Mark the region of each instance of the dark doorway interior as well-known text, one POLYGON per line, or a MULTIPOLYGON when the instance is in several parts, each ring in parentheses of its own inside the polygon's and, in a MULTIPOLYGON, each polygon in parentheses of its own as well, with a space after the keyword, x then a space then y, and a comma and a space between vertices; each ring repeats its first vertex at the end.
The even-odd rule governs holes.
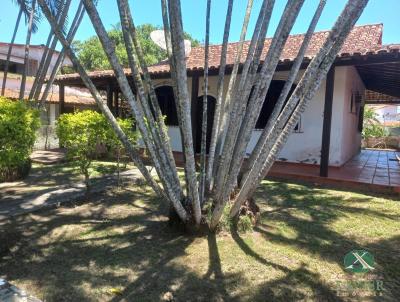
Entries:
MULTIPOLYGON (((284 86, 285 82, 286 81, 276 80, 272 80, 265 100, 261 111, 256 124, 255 128, 258 129, 264 129, 270 117, 282 90, 284 86)), ((290 92, 288 98, 285 100, 287 101, 292 93, 296 86, 294 85, 293 85, 290 92)))
POLYGON ((162 86, 155 89, 155 90, 160 108, 162 113, 165 117, 165 124, 168 126, 179 126, 178 122, 177 109, 175 103, 173 89, 171 86, 162 86))
MULTIPOLYGON (((197 125, 196 133, 195 138, 195 152, 200 154, 201 149, 202 123, 203 101, 203 96, 199 96, 197 100, 196 122, 195 125, 197 125)), ((206 152, 209 152, 210 143, 211 139, 213 122, 215 107, 216 100, 214 97, 207 95, 207 127, 206 148, 206 152)))
MULTIPOLYGON (((8 72, 13 73, 17 73, 17 69, 18 65, 17 63, 10 62, 8 68, 8 72)), ((0 71, 4 71, 5 70, 5 66, 6 62, 5 60, 0 60, 0 71)), ((23 66, 23 64, 18 64, 21 65, 23 66)))

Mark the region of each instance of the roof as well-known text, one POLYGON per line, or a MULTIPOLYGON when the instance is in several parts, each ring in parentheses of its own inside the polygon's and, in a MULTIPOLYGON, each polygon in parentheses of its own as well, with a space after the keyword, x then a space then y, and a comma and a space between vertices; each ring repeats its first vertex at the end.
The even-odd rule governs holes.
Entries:
MULTIPOLYGON (((377 54, 383 52, 399 51, 400 45, 390 45, 386 46, 382 45, 382 40, 383 24, 371 24, 369 25, 355 26, 350 33, 345 42, 338 56, 339 57, 359 56, 369 54, 377 54)), ((304 38, 304 34, 298 34, 289 36, 282 53, 279 64, 292 62, 295 58, 304 38)), ((188 71, 202 70, 204 66, 204 46, 193 47, 189 56, 186 60, 186 64, 188 71)), ((305 60, 309 60, 316 55, 326 39, 330 31, 320 31, 313 34, 311 41, 305 56, 305 60)), ((209 69, 219 69, 220 56, 222 45, 211 45, 209 49, 210 53, 209 58, 209 69)), ((169 72, 169 64, 167 60, 148 67, 151 74, 160 74, 169 72)), ((227 65, 232 65, 237 52, 237 48, 238 42, 228 43, 227 60, 227 65)), ((96 71, 89 72, 89 76, 94 78, 114 76, 113 70, 96 71)), ((58 76, 57 81, 81 78, 76 72, 75 74, 70 74, 58 76)), ((240 61, 244 62, 251 41, 245 41, 243 49, 243 54, 240 61)), ((262 57, 265 57, 270 45, 272 39, 268 37, 265 41, 262 57)), ((124 69, 127 75, 131 74, 130 69, 124 69)))
POLYGON ((383 106, 382 104, 399 104, 400 102, 400 98, 398 97, 393 96, 377 92, 376 91, 366 90, 365 93, 365 100, 366 104, 372 104, 376 105, 383 106))
MULTIPOLYGON (((66 91, 65 96, 65 104, 75 106, 96 106, 95 100, 92 97, 88 92, 84 93, 80 91, 66 91)), ((13 98, 18 99, 19 97, 19 91, 14 89, 5 89, 5 97, 13 98)), ((51 94, 50 93, 47 103, 59 103, 59 92, 51 94)))
MULTIPOLYGON (((39 45, 29 45, 29 49, 30 48, 45 49, 46 47, 45 45, 41 44, 39 45)), ((25 44, 23 44, 13 43, 13 48, 16 47, 18 47, 25 48, 25 44)), ((3 46, 9 46, 10 44, 11 43, 1 42, 0 43, 0 47, 3 46)), ((61 53, 59 51, 55 50, 53 50, 57 53, 61 53)))

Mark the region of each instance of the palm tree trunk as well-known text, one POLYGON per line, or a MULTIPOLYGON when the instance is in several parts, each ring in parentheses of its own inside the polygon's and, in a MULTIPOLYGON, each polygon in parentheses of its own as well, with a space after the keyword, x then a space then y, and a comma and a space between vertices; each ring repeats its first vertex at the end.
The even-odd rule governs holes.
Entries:
POLYGON ((201 211, 195 165, 192 131, 190 102, 187 84, 187 79, 185 57, 184 38, 183 33, 180 0, 170 0, 168 9, 170 21, 170 26, 173 55, 175 58, 177 99, 178 98, 181 119, 180 122, 181 131, 183 135, 184 148, 185 154, 185 170, 188 182, 187 185, 188 187, 189 199, 192 205, 195 223, 199 225, 201 218, 201 211))
POLYGON ((139 95, 144 108, 147 113, 146 116, 150 121, 154 123, 154 119, 157 127, 153 127, 153 130, 156 130, 156 134, 159 142, 159 147, 165 154, 168 159, 165 162, 172 175, 173 180, 175 183, 176 193, 182 200, 183 194, 181 188, 179 179, 167 131, 167 128, 164 122, 152 81, 151 80, 146 63, 145 63, 143 51, 137 36, 128 1, 124 0, 117 0, 118 4, 125 43, 131 67, 131 70, 134 65, 132 58, 137 58, 143 75, 144 81, 143 81, 136 67, 137 72, 135 78, 137 83, 136 84, 139 88, 139 95), (148 92, 151 104, 155 114, 155 119, 149 105, 145 92, 148 92), (134 49, 131 46, 133 41, 134 49))
MULTIPOLYGON (((277 28, 260 73, 256 78, 256 86, 248 104, 246 108, 246 113, 251 112, 250 118, 258 115, 262 105, 254 108, 254 102, 252 102, 253 97, 259 93, 259 91, 263 92, 267 91, 274 72, 279 60, 280 55, 292 27, 296 19, 304 0, 289 0, 281 17, 281 20, 277 28), (260 90, 261 85, 265 85, 261 88, 265 88, 260 90)), ((227 177, 229 174, 229 169, 233 160, 232 155, 235 146, 235 142, 243 138, 237 138, 238 132, 242 120, 243 112, 239 116, 238 121, 235 121, 235 118, 231 118, 230 127, 230 136, 227 136, 227 142, 224 143, 223 153, 228 153, 225 157, 225 162, 221 165, 218 178, 220 184, 217 188, 218 193, 217 198, 219 206, 216 206, 213 215, 211 228, 215 228, 223 212, 223 209, 229 197, 230 190, 232 187, 232 183, 237 180, 231 176, 227 177)), ((245 117, 242 121, 246 126, 249 122, 245 117)), ((235 116, 233 111, 231 116, 235 116)))
POLYGON ((154 126, 146 123, 145 115, 141 102, 137 102, 124 72, 117 58, 114 45, 110 39, 99 16, 94 3, 90 0, 84 0, 83 3, 99 38, 102 44, 104 50, 113 69, 122 93, 132 108, 136 121, 144 142, 149 151, 158 175, 164 186, 166 192, 178 213, 183 209, 179 196, 176 196, 175 192, 177 191, 170 176, 171 172, 166 169, 165 160, 163 152, 160 148, 157 148, 157 142, 153 141, 157 138, 148 130, 154 126))
POLYGON ((3 76, 2 87, 1 95, 4 96, 5 92, 7 78, 9 65, 12 51, 13 45, 15 41, 16 35, 19 27, 20 21, 23 11, 22 7, 21 7, 18 14, 17 19, 11 41, 9 47, 5 64, 3 76))
POLYGON ((34 81, 30 91, 28 99, 30 100, 34 98, 33 97, 37 87, 39 78, 42 73, 43 69, 46 59, 47 55, 49 51, 50 44, 54 36, 53 32, 50 30, 43 54, 42 55, 34 81))
POLYGON ((243 44, 246 36, 248 24, 250 19, 251 9, 252 11, 253 0, 248 0, 245 14, 238 46, 233 68, 229 81, 228 88, 225 98, 222 100, 220 116, 220 120, 221 122, 220 127, 217 132, 216 153, 218 157, 214 164, 213 171, 216 173, 212 176, 216 179, 220 181, 220 182, 215 185, 217 186, 216 191, 221 187, 221 182, 222 182, 217 175, 219 172, 220 163, 225 160, 225 154, 220 152, 222 148, 224 141, 224 137, 226 133, 226 126, 227 114, 230 110, 231 106, 231 98, 232 94, 235 84, 239 67, 241 57, 243 49, 243 44))
POLYGON ((22 76, 20 90, 19 98, 22 100, 23 99, 25 94, 26 78, 28 73, 29 63, 29 48, 32 31, 33 18, 34 18, 36 4, 36 0, 32 0, 32 4, 31 9, 28 26, 28 28, 25 46, 24 66, 24 70, 22 76))
MULTIPOLYGON (((289 1, 286 7, 272 41, 263 65, 260 74, 255 77, 257 84, 265 85, 263 89, 258 90, 256 85, 253 95, 251 97, 248 105, 244 102, 233 120, 237 123, 235 129, 234 135, 238 135, 232 139, 235 143, 234 148, 229 150, 232 157, 227 175, 229 175, 224 186, 225 190, 222 194, 222 199, 226 199, 230 194, 236 184, 238 175, 245 155, 246 148, 261 109, 280 56, 287 39, 296 19, 304 1, 300 0, 289 1), (259 91, 262 95, 258 102, 253 98, 259 91), (267 75, 262 80, 262 74, 267 75)), ((248 99, 251 90, 251 86, 247 86, 243 90, 249 93, 242 96, 242 99, 248 99)))
MULTIPOLYGON (((65 50, 63 47, 60 53, 54 66, 50 76, 48 80, 44 91, 41 98, 41 103, 43 104, 47 99, 51 88, 53 84, 54 80, 65 57, 65 50)), ((85 12, 82 1, 80 1, 77 11, 75 15, 66 39, 67 40, 69 44, 71 44, 78 29, 83 18, 85 12)))
POLYGON ((115 132, 130 155, 134 163, 156 193, 165 200, 173 203, 178 214, 182 221, 186 221, 188 218, 186 211, 179 203, 176 205, 173 200, 171 200, 159 186, 147 169, 135 148, 133 146, 126 135, 121 128, 110 110, 107 106, 93 83, 76 56, 70 45, 62 33, 60 28, 52 16, 50 11, 46 4, 45 0, 38 0, 41 7, 55 34, 62 44, 65 50, 73 63, 75 68, 81 76, 82 80, 91 93, 100 109, 106 117, 115 132))
MULTIPOLYGON (((58 42, 58 40, 55 36, 54 38, 51 45, 46 57, 42 71, 37 82, 37 86, 34 93, 33 98, 36 100, 38 100, 41 93, 42 88, 51 62, 58 42)), ((66 1, 65 5, 61 6, 63 7, 56 12, 59 16, 59 23, 62 28, 64 28, 66 18, 68 15, 68 11, 72 0, 66 0, 66 1)))
MULTIPOLYGON (((159 151, 161 164, 164 172, 173 186, 175 193, 180 200, 183 195, 172 154, 165 146, 171 146, 165 142, 165 137, 160 133, 165 129, 165 125, 161 117, 160 120, 160 124, 156 124, 154 117, 145 94, 145 87, 141 77, 135 57, 138 57, 138 53, 134 53, 131 31, 131 23, 129 19, 127 11, 129 8, 124 0, 119 0, 118 5, 120 16, 123 35, 128 56, 128 59, 137 91, 138 98, 143 108, 145 117, 150 126, 149 129, 154 141, 156 147, 159 151)), ((137 40, 136 45, 140 47, 137 40)))
MULTIPOLYGON (((31 89, 29 95, 28 99, 31 100, 33 99, 38 100, 44 80, 44 78, 47 73, 49 63, 47 63, 50 56, 50 62, 54 51, 55 47, 57 43, 57 39, 54 37, 54 33, 50 30, 44 51, 42 55, 34 81, 31 89)), ((64 0, 60 2, 60 6, 56 14, 56 19, 59 24, 60 20, 63 24, 67 15, 69 6, 72 0, 67 0, 67 3, 63 4, 64 0)))
POLYGON ((268 172, 291 132, 297 123, 301 113, 304 111, 310 101, 314 96, 322 81, 325 77, 328 71, 341 48, 346 38, 368 2, 368 0, 349 0, 344 10, 337 20, 333 28, 320 51, 313 59, 284 109, 278 118, 262 150, 261 155, 250 171, 251 171, 244 181, 239 193, 230 212, 230 216, 233 217, 239 212, 241 204, 253 193, 258 185, 268 172))
POLYGON ((208 71, 209 49, 209 40, 210 22, 210 18, 211 0, 207 0, 206 19, 205 49, 204 63, 203 96, 202 125, 201 148, 200 171, 199 194, 200 204, 204 204, 204 198, 206 178, 206 159, 207 127, 207 110, 208 100, 207 96, 208 92, 208 71))
MULTIPOLYGON (((209 156, 207 164, 206 179, 206 191, 211 191, 213 184, 213 177, 212 179, 214 163, 217 138, 220 122, 221 107, 223 96, 223 88, 225 72, 226 64, 226 59, 228 43, 229 35, 232 13, 233 4, 233 0, 229 0, 228 5, 224 30, 223 41, 221 51, 220 63, 218 79, 217 90, 217 100, 216 100, 212 131, 209 152, 209 156)), ((218 152, 216 155, 219 156, 218 152)))
MULTIPOLYGON (((309 27, 304 37, 303 41, 296 58, 291 69, 287 79, 272 113, 261 135, 248 160, 248 167, 252 166, 252 164, 258 157, 261 151, 262 143, 266 138, 270 132, 272 127, 276 120, 283 107, 291 89, 300 69, 302 63, 307 49, 316 26, 326 3, 326 0, 321 0, 313 17, 309 27)), ((244 173, 243 179, 247 178, 248 168, 244 173)), ((243 143, 248 144, 248 139, 243 143)))
MULTIPOLYGON (((169 22, 168 11, 168 7, 167 0, 161 0, 162 15, 164 30, 164 35, 166 43, 166 49, 169 63, 170 67, 170 73, 172 82, 173 94, 174 92, 175 105, 177 109, 178 124, 181 125, 181 112, 180 105, 178 101, 178 95, 176 85, 176 66, 172 48, 170 27, 169 22)), ((186 155, 183 134, 181 126, 179 127, 181 142, 181 144, 183 151, 184 162, 186 162, 186 155)), ((185 183, 189 183, 187 174, 185 169, 185 183)), ((189 196, 188 190, 188 186, 186 186, 186 195, 189 196)))
POLYGON ((250 44, 246 59, 243 65, 242 71, 239 83, 236 86, 233 93, 230 97, 232 104, 231 110, 227 116, 227 122, 229 131, 229 135, 226 136, 222 153, 225 155, 221 161, 216 190, 218 193, 215 198, 220 202, 223 202, 227 195, 229 188, 225 186, 229 184, 233 178, 229 173, 229 167, 232 160, 232 153, 234 149, 238 131, 240 128, 240 122, 244 111, 246 110, 246 103, 242 100, 247 100, 250 93, 254 78, 251 73, 257 71, 262 49, 264 45, 265 36, 268 28, 269 18, 273 8, 273 1, 264 0, 260 11, 250 44), (256 68, 251 68, 253 63, 256 63, 256 68))

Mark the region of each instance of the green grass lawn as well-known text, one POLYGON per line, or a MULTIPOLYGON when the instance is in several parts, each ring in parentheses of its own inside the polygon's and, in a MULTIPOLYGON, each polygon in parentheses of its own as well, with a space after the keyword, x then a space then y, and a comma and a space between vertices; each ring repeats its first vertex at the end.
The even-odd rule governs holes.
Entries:
POLYGON ((197 237, 187 235, 168 227, 166 215, 168 207, 159 201, 146 186, 129 186, 121 190, 110 191, 90 197, 85 202, 49 210, 44 210, 18 219, 4 228, 8 233, 8 239, 1 250, 0 278, 4 278, 46 301, 159 301, 165 296, 174 297, 175 301, 366 301, 397 301, 400 296, 400 202, 390 197, 380 197, 282 182, 264 181, 257 193, 256 198, 261 210, 261 221, 253 233, 241 234, 234 233, 197 237), (382 297, 346 297, 338 294, 338 284, 347 284, 353 280, 365 280, 369 278, 382 278, 384 290, 382 297), (374 273, 353 275, 344 271, 343 256, 354 249, 365 249, 374 255, 376 263, 374 273))
MULTIPOLYGON (((0 183, 0 201, 5 200, 21 200, 25 198, 33 198, 50 191, 58 189, 64 186, 68 186, 73 185, 79 182, 83 182, 84 178, 80 172, 78 167, 69 162, 68 162, 51 165, 46 165, 34 163, 32 164, 32 168, 29 173, 29 176, 24 179, 13 182, 5 183, 0 183)), ((115 162, 105 161, 94 161, 90 169, 90 176, 93 182, 99 177, 117 172, 117 165, 115 162)), ((125 169, 132 169, 133 165, 127 165, 125 169)), ((121 171, 125 170, 123 165, 121 165, 121 171)))

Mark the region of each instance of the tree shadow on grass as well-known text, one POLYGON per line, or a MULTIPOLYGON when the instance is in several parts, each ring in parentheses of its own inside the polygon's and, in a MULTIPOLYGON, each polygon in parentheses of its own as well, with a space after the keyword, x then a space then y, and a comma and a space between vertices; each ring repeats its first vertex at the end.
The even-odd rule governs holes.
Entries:
POLYGON ((342 301, 337 295, 336 291, 330 288, 322 281, 320 276, 314 272, 310 271, 305 263, 302 263, 297 269, 292 269, 274 262, 268 261, 266 256, 262 256, 252 249, 242 238, 240 234, 235 231, 231 231, 232 237, 245 254, 255 259, 262 265, 270 266, 284 273, 283 277, 264 282, 259 286, 257 291, 252 296, 251 301, 297 301, 306 299, 310 299, 310 296, 314 296, 315 299, 321 299, 321 301, 342 301), (303 288, 311 288, 314 293, 305 293, 303 288))
MULTIPOLYGON (((255 229, 267 241, 286 246, 296 247, 328 262, 336 263, 343 267, 343 256, 353 250, 364 249, 373 253, 382 264, 373 272, 379 276, 384 276, 392 281, 390 291, 386 293, 389 300, 396 301, 395 297, 399 297, 400 291, 400 265, 398 255, 400 248, 400 243, 398 235, 372 244, 363 244, 352 237, 333 228, 334 223, 343 217, 353 219, 348 228, 355 227, 362 229, 369 218, 379 218, 381 222, 390 221, 391 226, 400 220, 397 213, 391 213, 389 209, 382 208, 382 211, 361 206, 358 207, 352 204, 364 203, 369 196, 354 197, 348 200, 341 200, 340 196, 306 186, 298 187, 288 186, 285 182, 268 186, 269 202, 265 201, 261 208, 267 204, 274 205, 272 209, 262 212, 261 217, 261 222, 255 229), (282 223, 297 235, 288 237, 280 228, 282 223)), ((303 275, 303 281, 307 281, 312 287, 320 290, 326 300, 339 300, 335 293, 318 281, 316 275, 304 266, 287 274, 285 281, 292 285, 287 292, 281 292, 283 298, 290 295, 296 285, 296 279, 292 276, 303 275)), ((266 261, 250 249, 238 235, 232 235, 243 251, 250 255, 261 263, 266 261)), ((368 232, 366 228, 364 236, 373 241, 373 237, 368 232)), ((275 286, 279 281, 275 280, 271 283, 266 282, 265 286, 275 286)), ((258 190, 258 194, 266 194, 266 188, 258 190)), ((342 274, 346 274, 344 268, 342 274)), ((293 294, 293 299, 297 298, 293 294)))
MULTIPOLYGON (((326 284, 322 277, 305 263, 293 267, 269 258, 247 244, 242 235, 233 232, 232 237, 239 248, 265 270, 271 269, 279 272, 279 277, 263 275, 266 280, 258 280, 257 287, 250 284, 245 271, 230 272, 222 261, 236 254, 221 254, 219 238, 211 233, 206 239, 190 236, 168 226, 167 219, 163 214, 168 213, 168 206, 155 198, 153 193, 138 186, 133 190, 127 190, 122 193, 97 195, 85 203, 54 210, 43 210, 32 215, 17 218, 12 228, 10 247, 0 255, 0 277, 27 285, 26 289, 45 301, 158 301, 169 292, 176 301, 290 301, 314 298, 323 301, 340 301, 333 289, 326 284), (195 252, 206 254, 205 258, 197 257, 190 249, 195 245, 199 245, 195 252), (192 261, 201 261, 199 269, 192 269, 192 261), (200 250, 204 243, 209 252, 200 250)), ((269 192, 276 200, 271 202, 277 207, 262 214, 260 226, 255 230, 262 235, 258 239, 295 247, 315 255, 329 262, 341 263, 344 254, 355 248, 364 248, 372 251, 376 256, 380 271, 390 272, 395 279, 398 269, 391 269, 391 263, 399 266, 398 257, 399 237, 364 246, 331 229, 329 225, 345 213, 356 214, 360 212, 391 220, 396 218, 389 213, 381 213, 371 209, 353 207, 351 203, 338 205, 333 196, 323 200, 311 188, 296 189, 283 184, 269 192), (297 238, 290 238, 273 231, 282 221, 297 232, 297 238), (278 199, 285 200, 281 204, 278 199), (296 214, 299 210, 303 215, 296 214)), ((391 293, 397 294, 399 287, 397 282, 394 289, 390 288, 391 293)), ((244 262, 243 270, 249 269, 244 262)))
POLYGON ((7 226, 9 233, 14 239, 0 256, 0 277, 24 285, 24 289, 41 299, 48 301, 159 301, 165 294, 171 292, 176 301, 235 301, 227 289, 241 283, 241 274, 223 274, 215 235, 208 236, 210 262, 209 271, 205 276, 190 269, 189 263, 185 263, 186 249, 196 240, 206 240, 188 235, 168 226, 167 219, 162 213, 168 213, 168 206, 156 199, 151 191, 139 190, 139 192, 127 191, 121 194, 104 194, 78 206, 72 204, 59 209, 43 210, 28 216, 22 216, 14 220, 14 223, 7 226))

